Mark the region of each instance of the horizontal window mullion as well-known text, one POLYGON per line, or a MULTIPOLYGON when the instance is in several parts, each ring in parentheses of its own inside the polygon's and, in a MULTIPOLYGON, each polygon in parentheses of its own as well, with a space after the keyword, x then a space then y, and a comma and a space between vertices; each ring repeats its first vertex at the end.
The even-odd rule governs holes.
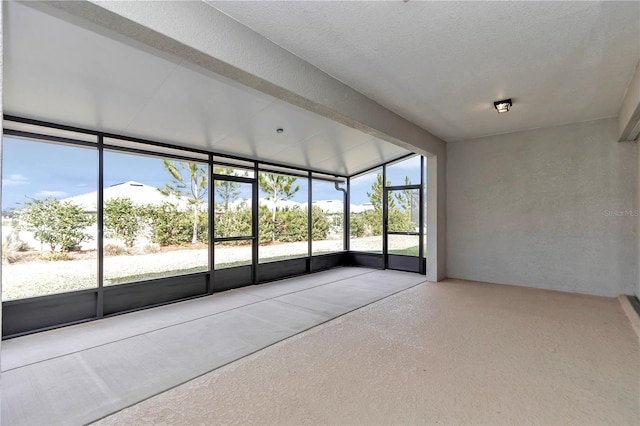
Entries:
POLYGON ((115 151, 131 153, 134 154, 145 155, 162 158, 167 158, 195 163, 207 164, 207 160, 199 159, 187 156, 184 156, 167 153, 160 153, 150 150, 145 150, 136 148, 117 146, 119 145, 111 145, 107 143, 103 144, 105 150, 113 152, 115 151))
POLYGON ((214 181, 229 181, 245 183, 252 184, 255 182, 255 179, 253 178, 238 176, 227 175, 213 174, 213 177, 214 181))
POLYGON ((100 132, 90 130, 77 127, 47 122, 39 120, 26 118, 12 115, 8 114, 3 114, 3 120, 30 125, 43 127, 47 127, 60 130, 86 134, 98 136, 100 132))
POLYGON ((92 147, 97 149, 97 142, 90 142, 78 140, 70 138, 35 133, 23 131, 13 130, 9 128, 4 128, 3 132, 5 136, 11 136, 32 139, 34 139, 34 142, 40 141, 44 141, 56 143, 62 143, 71 145, 75 145, 87 147, 92 147))
POLYGON ((421 186, 418 184, 413 184, 413 185, 393 186, 389 186, 385 187, 386 190, 391 191, 410 190, 421 189, 421 186))
POLYGON ((241 241, 245 240, 248 241, 252 241, 256 238, 252 236, 240 236, 238 237, 214 237, 213 241, 215 242, 213 243, 220 242, 237 241, 241 241))
POLYGON ((264 173, 279 174, 277 175, 292 176, 298 178, 306 179, 308 178, 308 174, 303 174, 299 172, 299 169, 293 169, 296 171, 283 171, 274 169, 270 169, 267 167, 259 167, 259 171, 264 173))

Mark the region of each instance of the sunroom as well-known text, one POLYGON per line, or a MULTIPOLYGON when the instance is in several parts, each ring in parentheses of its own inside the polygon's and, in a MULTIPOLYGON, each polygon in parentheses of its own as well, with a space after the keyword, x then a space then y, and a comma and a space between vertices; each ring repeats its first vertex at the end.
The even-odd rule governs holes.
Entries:
POLYGON ((304 108, 286 101, 287 93, 253 87, 213 71, 211 64, 192 62, 47 4, 8 3, 5 8, 4 120, 2 209, 5 264, 2 269, 3 337, 8 338, 228 290, 347 265, 409 271, 436 277, 436 244, 426 237, 436 233, 436 157, 425 149, 418 149, 372 129, 329 111, 319 115, 317 105, 304 108))

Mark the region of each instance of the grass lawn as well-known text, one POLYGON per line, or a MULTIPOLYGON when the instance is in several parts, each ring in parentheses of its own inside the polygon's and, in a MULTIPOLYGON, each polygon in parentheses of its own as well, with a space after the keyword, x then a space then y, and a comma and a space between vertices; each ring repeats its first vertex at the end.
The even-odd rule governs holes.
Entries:
POLYGON ((111 278, 105 277, 104 281, 105 285, 112 285, 156 279, 176 276, 200 272, 205 272, 209 269, 201 267, 193 267, 195 268, 190 268, 174 270, 136 274, 125 276, 111 278))
POLYGON ((390 249, 388 254, 397 255, 416 256, 416 258, 419 254, 419 246, 408 247, 410 248, 400 249, 390 249))

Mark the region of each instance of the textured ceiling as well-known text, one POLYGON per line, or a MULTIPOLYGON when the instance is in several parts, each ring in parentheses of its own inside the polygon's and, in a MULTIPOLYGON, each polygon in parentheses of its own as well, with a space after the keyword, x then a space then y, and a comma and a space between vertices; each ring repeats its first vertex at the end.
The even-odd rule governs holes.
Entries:
POLYGON ((640 2, 431 2, 398 0, 358 2, 328 1, 206 1, 211 5, 279 45, 395 112, 448 141, 615 116, 640 55, 640 2), (498 115, 493 109, 492 101, 509 97, 514 98, 514 106, 508 114, 498 115))
POLYGON ((316 170, 332 174, 350 175, 408 154, 407 150, 299 108, 105 30, 69 17, 57 11, 54 16, 23 4, 11 2, 6 4, 4 19, 4 113, 163 142, 316 170), (284 133, 275 132, 281 127, 284 133))

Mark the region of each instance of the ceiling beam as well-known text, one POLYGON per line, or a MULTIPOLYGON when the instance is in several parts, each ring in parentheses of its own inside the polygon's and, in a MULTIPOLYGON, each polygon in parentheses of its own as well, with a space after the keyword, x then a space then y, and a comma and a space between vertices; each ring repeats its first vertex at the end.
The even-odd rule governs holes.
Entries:
POLYGON ((285 101, 394 144, 424 155, 439 155, 445 152, 445 143, 427 131, 396 114, 270 41, 211 6, 201 1, 175 2, 91 1, 42 1, 37 7, 49 9, 53 6, 66 12, 189 62, 285 101))

